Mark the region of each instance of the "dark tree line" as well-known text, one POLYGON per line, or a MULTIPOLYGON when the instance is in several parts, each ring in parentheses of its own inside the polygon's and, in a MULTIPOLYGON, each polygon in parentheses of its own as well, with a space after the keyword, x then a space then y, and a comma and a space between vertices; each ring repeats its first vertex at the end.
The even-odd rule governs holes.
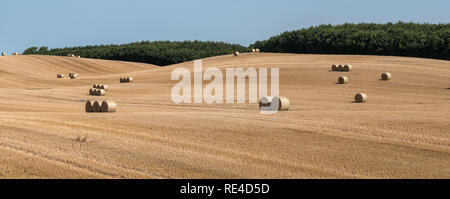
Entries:
POLYGON ((79 55, 86 58, 92 58, 116 60, 127 61, 141 62, 159 65, 161 66, 179 63, 219 55, 230 54, 236 51, 245 52, 249 51, 249 49, 240 45, 234 44, 229 44, 222 42, 217 42, 185 41, 181 42, 159 41, 151 42, 147 41, 138 42, 120 45, 102 45, 79 47, 61 48, 49 49, 46 47, 31 47, 25 50, 22 54, 30 54, 53 55, 66 56, 69 54, 79 55))
MULTIPOLYGON (((304 53, 331 54, 355 54, 378 55, 389 55, 432 58, 450 60, 450 23, 444 24, 423 24, 398 22, 398 23, 377 24, 371 23, 332 25, 322 25, 283 33, 264 41, 258 41, 249 47, 258 48, 265 52, 304 53)), ((31 47, 24 51, 23 54, 36 54, 65 56, 70 53, 84 57, 149 63, 162 66, 214 56, 229 54, 237 51, 248 52, 249 48, 236 44, 229 44, 222 42, 215 42, 187 41, 181 42, 159 41, 145 41, 119 45, 103 45, 49 49, 45 47, 31 47)))
POLYGON ((258 41, 250 47, 259 48, 265 52, 309 53, 326 54, 355 54, 378 55, 388 55, 418 57, 431 58, 450 60, 450 23, 444 24, 423 24, 398 22, 398 23, 379 24, 367 23, 356 24, 330 25, 322 25, 283 33, 264 41, 258 41))

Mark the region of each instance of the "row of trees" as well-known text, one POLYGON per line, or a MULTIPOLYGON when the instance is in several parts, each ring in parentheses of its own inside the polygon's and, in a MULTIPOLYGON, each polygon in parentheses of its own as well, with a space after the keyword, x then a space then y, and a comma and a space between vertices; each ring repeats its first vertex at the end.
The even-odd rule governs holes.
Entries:
POLYGON ((128 61, 141 62, 159 65, 161 66, 179 63, 219 55, 230 54, 236 51, 245 52, 249 51, 249 49, 240 45, 233 44, 229 44, 222 42, 217 42, 185 41, 181 42, 159 41, 149 42, 151 41, 145 41, 141 42, 138 42, 120 45, 102 45, 94 46, 76 47, 48 49, 48 47, 31 47, 25 50, 22 54, 31 54, 52 55, 67 56, 67 54, 75 54, 83 57, 90 58, 117 60, 128 61))
MULTIPOLYGON (((399 23, 378 24, 370 23, 334 25, 322 25, 294 31, 286 32, 264 41, 258 41, 249 47, 258 48, 265 52, 304 53, 331 54, 356 54, 379 55, 389 55, 419 57, 442 59, 450 60, 450 24, 422 24, 397 22, 399 23)), ((151 42, 145 41, 120 45, 106 45, 49 49, 45 47, 32 47, 25 50, 23 54, 61 55, 74 54, 89 58, 93 58, 140 62, 154 64, 162 66, 214 56, 229 54, 236 51, 248 52, 249 48, 238 45, 219 42, 186 41, 182 42, 158 41, 151 42)))
POLYGON ((264 52, 310 53, 325 54, 357 54, 380 55, 391 55, 443 59, 450 60, 450 24, 422 24, 397 22, 399 23, 377 24, 370 23, 354 24, 346 24, 334 26, 330 25, 322 25, 283 33, 264 41, 258 41, 250 47, 260 48, 264 52))

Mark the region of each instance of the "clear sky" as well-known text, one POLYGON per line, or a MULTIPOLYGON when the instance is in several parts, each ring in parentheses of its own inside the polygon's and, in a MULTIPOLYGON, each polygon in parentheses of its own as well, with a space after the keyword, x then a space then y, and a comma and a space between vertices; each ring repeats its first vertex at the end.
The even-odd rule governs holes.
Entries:
POLYGON ((168 0, 161 1, 141 0, 26 0, 19 1, 7 0, 0 0, 0 51, 21 53, 30 46, 46 46, 50 48, 102 44, 119 44, 145 40, 203 40, 222 41, 241 44, 246 46, 258 40, 263 40, 282 32, 322 24, 341 24, 347 22, 374 22, 379 23, 403 21, 410 22, 450 23, 450 0, 377 0, 373 1, 355 0, 313 0, 309 1, 293 0, 168 0))

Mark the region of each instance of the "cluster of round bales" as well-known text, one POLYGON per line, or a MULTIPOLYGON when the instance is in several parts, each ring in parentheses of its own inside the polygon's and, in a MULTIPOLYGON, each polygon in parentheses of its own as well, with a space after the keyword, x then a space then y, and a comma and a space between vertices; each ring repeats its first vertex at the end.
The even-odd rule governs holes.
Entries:
MULTIPOLYGON (((251 49, 251 53, 260 53, 260 49, 251 49)), ((233 53, 235 57, 236 56, 239 56, 241 54, 237 51, 233 53)))
POLYGON ((82 57, 78 55, 77 57, 75 54, 69 54, 67 56, 69 57, 80 58, 82 57))
MULTIPOLYGON (((69 73, 69 75, 68 75, 70 79, 76 79, 78 77, 78 73, 69 73)), ((57 78, 62 79, 60 78, 64 78, 64 74, 60 74, 62 73, 58 74, 57 73, 57 78)))
MULTIPOLYGON (((332 70, 333 71, 348 72, 352 71, 352 65, 349 65, 333 64, 331 68, 332 70)), ((357 93, 355 96, 355 102, 358 103, 362 103, 367 101, 367 94, 365 93, 357 93)), ((386 81, 391 79, 392 78, 392 74, 388 72, 385 72, 381 74, 381 80, 386 81)), ((340 76, 338 79, 338 84, 346 84, 349 82, 349 78, 346 76, 340 76)))
POLYGON ((94 83, 93 88, 90 89, 89 92, 90 95, 100 96, 104 96, 105 95, 107 90, 108 90, 108 86, 107 85, 99 84, 95 84, 94 83))
POLYGON ((134 78, 133 80, 133 77, 121 77, 120 79, 120 83, 128 83, 133 82, 134 78))
POLYGON ((116 112, 117 105, 116 102, 109 100, 98 102, 100 101, 87 101, 85 105, 85 111, 89 113, 96 112, 101 112, 105 113, 110 112, 116 112))
MULTIPOLYGON (((14 52, 10 55, 17 56, 20 54, 16 52, 14 52)), ((8 55, 4 52, 2 52, 1 54, 2 56, 6 56, 8 55)))

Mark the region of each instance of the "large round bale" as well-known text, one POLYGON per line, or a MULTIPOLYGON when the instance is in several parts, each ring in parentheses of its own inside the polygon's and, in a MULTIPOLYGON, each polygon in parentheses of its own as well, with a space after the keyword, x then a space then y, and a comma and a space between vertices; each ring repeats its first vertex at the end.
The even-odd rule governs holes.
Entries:
POLYGON ((94 88, 90 88, 89 91, 90 96, 91 95, 95 95, 95 93, 94 88))
POLYGON ((3 51, 1 55, 3 56, 6 56, 6 53, 4 52, 3 51))
POLYGON ((256 49, 251 49, 252 53, 255 53, 256 51, 256 49))
POLYGON ((101 104, 97 101, 96 100, 93 104, 93 112, 101 112, 101 104))
POLYGON ((126 82, 133 82, 134 81, 133 77, 127 77, 126 80, 126 82))
POLYGON ((120 83, 124 83, 124 77, 121 77, 120 79, 120 83))
POLYGON ((94 101, 87 101, 85 107, 85 111, 88 112, 94 112, 93 105, 94 107, 94 101))
POLYGON ((338 71, 338 65, 337 64, 333 64, 331 68, 333 72, 334 71, 338 71))
POLYGON ((92 88, 99 88, 99 85, 97 84, 93 84, 92 88))
POLYGON ((234 52, 234 56, 239 56, 239 52, 234 52))
POLYGON ((106 100, 101 103, 101 112, 116 112, 117 105, 114 101, 106 100))
POLYGON ((64 75, 62 74, 57 74, 57 78, 64 78, 64 75))
POLYGON ((355 95, 355 102, 358 103, 362 103, 367 101, 367 94, 363 93, 359 93, 355 95))
POLYGON ((384 79, 386 81, 391 79, 392 77, 391 73, 387 72, 383 72, 385 73, 382 73, 381 77, 383 81, 384 79))
POLYGON ((290 104, 290 100, 288 98, 284 97, 277 97, 279 96, 272 98, 272 101, 278 101, 279 103, 279 105, 278 110, 281 111, 287 111, 289 108, 290 104))
POLYGON ((260 49, 259 48, 255 49, 257 54, 258 53, 260 52, 260 49))
POLYGON ((339 64, 337 67, 338 71, 343 71, 344 69, 343 70, 343 65, 339 64))
POLYGON ((348 77, 344 76, 342 76, 338 78, 338 83, 340 84, 344 84, 348 83, 348 77))
POLYGON ((265 96, 261 97, 261 98, 259 102, 259 107, 261 110, 261 107, 270 106, 271 106, 271 104, 273 97, 265 96))
POLYGON ((106 91, 108 90, 108 85, 105 85, 101 84, 100 86, 99 84, 99 89, 102 89, 106 91))
POLYGON ((347 65, 347 64, 343 66, 343 71, 348 72, 352 70, 352 65, 347 65))

